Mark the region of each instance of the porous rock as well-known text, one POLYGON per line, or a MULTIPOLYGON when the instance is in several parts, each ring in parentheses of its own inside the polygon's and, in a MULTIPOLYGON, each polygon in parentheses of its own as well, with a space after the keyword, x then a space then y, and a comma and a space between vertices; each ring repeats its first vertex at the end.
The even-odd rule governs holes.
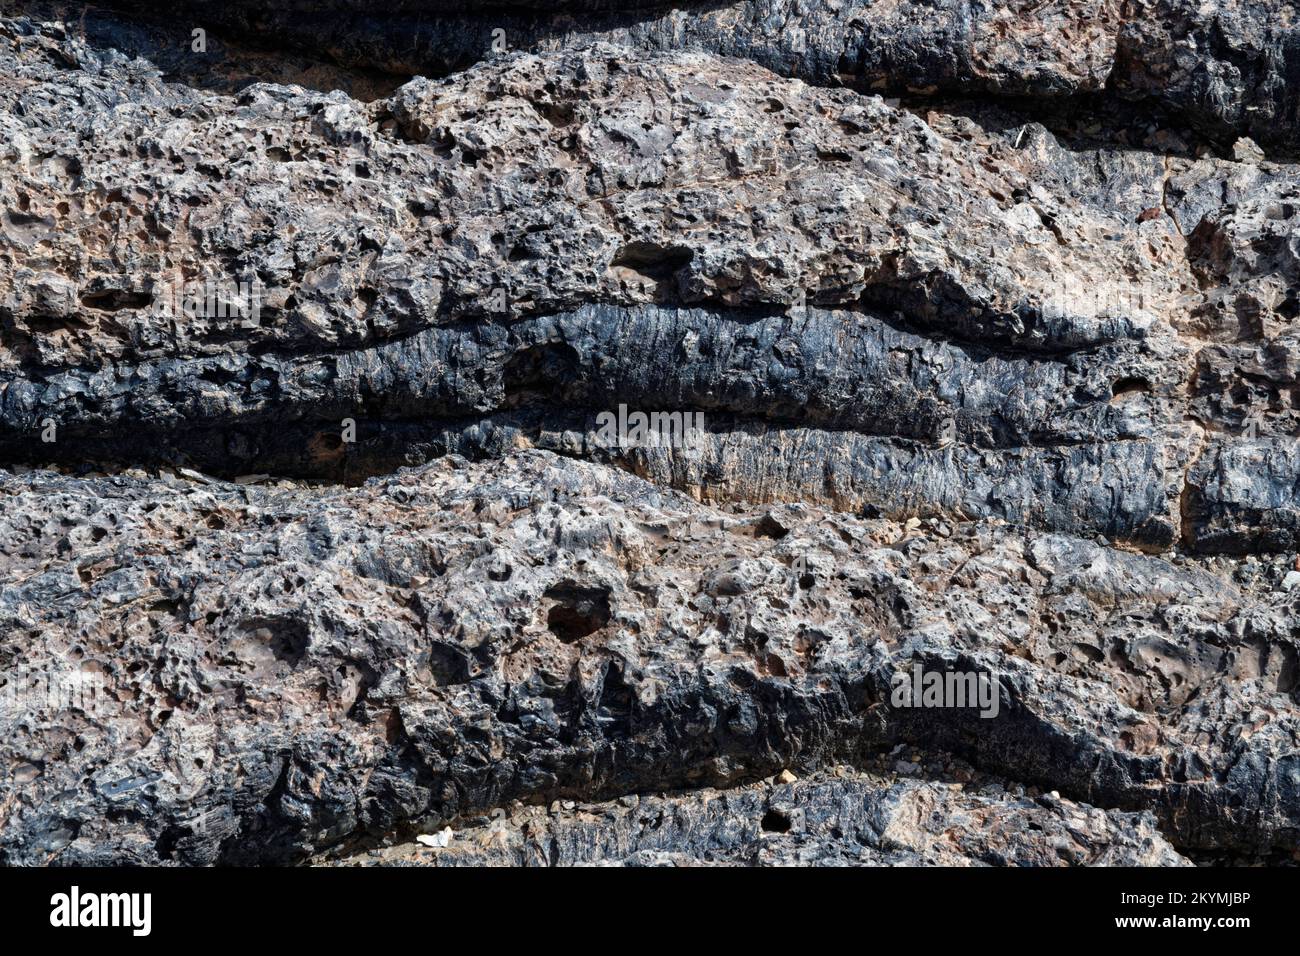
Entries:
POLYGON ((1295 320, 1293 30, 1284 3, 934 3, 542 4, 309 0, 286 7, 196 1, 162 24, 129 2, 67 14, 52 2, 0 19, 0 855, 3 863, 830 864, 1157 864, 1286 861, 1300 836, 1295 550, 1300 547, 1295 320), (982 675, 998 706, 907 707, 894 692, 916 671, 982 675), (178 285, 242 281, 258 288, 257 310, 169 309, 178 285), (630 412, 699 421, 684 443, 611 438, 607 420, 630 412), (191 49, 189 16, 210 29, 206 60, 191 49))

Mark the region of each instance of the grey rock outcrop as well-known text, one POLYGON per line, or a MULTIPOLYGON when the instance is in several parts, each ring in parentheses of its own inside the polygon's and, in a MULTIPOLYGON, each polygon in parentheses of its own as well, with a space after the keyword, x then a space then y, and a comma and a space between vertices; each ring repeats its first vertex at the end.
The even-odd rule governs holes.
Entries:
MULTIPOLYGON (((346 865, 419 866, 879 866, 1189 866, 1167 843, 1149 815, 1105 812, 1048 794, 1013 793, 996 781, 979 781, 960 768, 951 782, 920 781, 883 772, 860 774, 839 768, 806 781, 772 781, 721 791, 707 789, 681 795, 626 797, 600 805, 558 800, 548 808, 522 806, 425 839, 433 846, 412 842, 343 858, 346 865)), ((897 760, 907 770, 918 766, 897 760)))
POLYGON ((113 371, 78 369, 11 381, 0 403, 10 453, 134 460, 166 458, 226 477, 260 471, 353 481, 448 451, 481 457, 535 445, 574 455, 622 462, 636 472, 714 500, 809 500, 891 515, 993 515, 1036 527, 1100 533, 1159 550, 1180 535, 1181 436, 1166 434, 1181 386, 1160 347, 1137 342, 1086 356, 1041 359, 982 353, 896 329, 875 315, 814 310, 765 316, 651 308, 588 307, 548 318, 442 327, 369 349, 292 358, 246 355, 146 362, 113 371), (617 444, 599 435, 599 414, 622 404, 635 408, 699 408, 706 427, 691 449, 617 444), (1160 383, 1156 394, 1115 395, 1118 380, 1160 383), (38 443, 45 421, 60 422, 59 442, 38 443), (342 443, 340 422, 356 422, 355 442, 342 443))
MULTIPOLYGON (((927 94, 937 92, 1052 99, 1097 95, 1170 108, 1182 123, 1230 142, 1242 134, 1293 152, 1300 143, 1300 104, 1293 89, 1300 56, 1300 32, 1289 0, 1015 0, 987 4, 968 0, 743 0, 739 2, 664 4, 634 2, 577 3, 543 13, 522 9, 526 4, 419 3, 382 6, 324 0, 305 5, 315 16, 303 18, 303 6, 270 8, 250 0, 183 0, 190 16, 240 35, 269 35, 307 50, 325 51, 342 63, 408 74, 442 74, 463 69, 501 49, 559 49, 582 42, 610 41, 634 50, 695 50, 748 59, 778 73, 819 85, 851 85, 863 90, 927 94)), ((153 5, 121 0, 116 5, 148 13, 153 5)))
POLYGON ((1281 4, 1151 2, 931 3, 543 4, 323 1, 281 11, 238 2, 181 4, 217 27, 206 67, 177 48, 187 29, 98 8, 81 21, 0 16, 0 779, 0 863, 150 863, 1178 865, 1215 860, 1287 861, 1300 838, 1300 558, 1297 242, 1293 36, 1281 4), (936 707, 899 704, 897 681, 915 672, 980 675, 992 701, 936 707), (609 433, 608 421, 642 413, 673 426, 667 441, 609 433))
POLYGON ((73 673, 96 692, 72 712, 11 682, 5 710, 6 760, 25 775, 0 828, 6 862, 247 862, 296 860, 358 836, 455 821, 516 799, 531 801, 739 783, 780 770, 908 746, 957 753, 983 770, 1050 787, 1090 804, 1152 811, 1176 845, 1215 852, 1293 847, 1299 827, 1294 600, 1243 591, 1210 573, 1069 538, 1021 534, 987 523, 945 529, 947 536, 795 505, 721 513, 610 469, 534 452, 478 466, 454 458, 347 491, 40 475, 6 477, 2 561, 3 655, 11 672, 32 667, 54 686, 73 673), (989 673, 997 686, 998 712, 895 707, 894 673, 916 667, 989 673))
POLYGON ((9 45, 14 70, 32 78, 56 114, 11 109, 13 167, 0 187, 14 200, 7 230, 9 380, 0 404, 0 430, 13 458, 168 459, 230 476, 268 468, 309 477, 357 477, 446 450, 480 454, 528 442, 570 450, 538 431, 537 416, 565 403, 564 428, 590 431, 572 403, 597 411, 624 401, 689 408, 740 421, 696 462, 636 461, 636 470, 700 493, 719 474, 734 475, 721 494, 752 499, 793 496, 892 514, 996 515, 1047 529, 1097 532, 1158 551, 1191 534, 1177 512, 1196 438, 1183 424, 1190 349, 1183 336, 1197 285, 1172 219, 1133 221, 1032 177, 1036 151, 960 128, 949 136, 874 97, 806 87, 739 64, 687 53, 623 65, 604 47, 552 57, 517 56, 436 84, 416 81, 369 108, 341 97, 256 87, 238 99, 182 93, 68 38, 19 29, 9 45), (170 280, 214 276, 265 286, 256 318, 180 314, 171 306, 170 280), (139 102, 94 138, 77 131, 89 76, 139 102), (641 309, 538 322, 524 317, 575 309, 592 300, 641 309), (350 460, 335 433, 343 418, 373 423, 350 460), (50 44, 70 50, 82 68, 70 77, 44 58, 50 44), (655 311, 651 304, 707 304, 715 315, 655 311), (37 441, 48 421, 66 430, 61 446, 37 441), (76 209, 60 197, 67 180, 86 190, 76 209), (800 457, 764 455, 763 443, 806 449, 800 457), (265 450, 287 424, 299 439, 265 450), (786 318, 718 311, 778 309, 786 318), (852 307, 824 313, 802 302, 852 307))
POLYGON ((29 84, 7 104, 8 166, 0 188, 11 207, 4 236, 10 350, 44 366, 162 354, 214 353, 240 345, 309 349, 361 344, 455 319, 556 312, 589 302, 748 305, 876 305, 900 311, 908 322, 958 337, 1060 351, 1141 337, 1195 285, 1175 235, 1165 223, 1126 223, 1039 188, 1016 169, 1015 155, 1000 140, 974 146, 940 137, 922 120, 875 97, 809 87, 743 64, 694 54, 652 55, 628 64, 613 46, 547 56, 515 56, 436 83, 416 79, 376 105, 288 88, 252 87, 238 98, 200 97, 73 40, 20 29, 4 44, 8 68, 29 84), (165 315, 168 284, 202 279, 259 282, 266 288, 259 318, 245 323, 165 315), (96 115, 86 105, 123 97, 132 107, 96 115), (79 69, 51 65, 48 49, 63 50, 79 69))

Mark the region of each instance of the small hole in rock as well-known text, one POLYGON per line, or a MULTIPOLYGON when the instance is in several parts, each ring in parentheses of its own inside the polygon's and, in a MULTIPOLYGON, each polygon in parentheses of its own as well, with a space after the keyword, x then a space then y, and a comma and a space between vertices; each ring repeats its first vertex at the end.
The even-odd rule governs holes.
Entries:
POLYGON ((781 811, 772 808, 766 812, 761 821, 761 829, 766 832, 785 833, 791 830, 791 821, 788 815, 781 811))
POLYGON ((584 588, 568 582, 549 588, 543 595, 556 601, 547 612, 547 628, 564 643, 571 643, 595 632, 608 625, 611 615, 607 591, 599 588, 584 588))

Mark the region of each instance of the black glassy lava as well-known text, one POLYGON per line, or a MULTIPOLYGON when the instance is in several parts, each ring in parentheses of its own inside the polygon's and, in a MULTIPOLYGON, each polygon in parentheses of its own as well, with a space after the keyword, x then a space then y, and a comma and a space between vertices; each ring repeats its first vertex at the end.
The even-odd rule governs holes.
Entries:
POLYGON ((1153 2, 538 4, 308 2, 278 6, 193 1, 169 24, 128 3, 0 18, 0 743, 0 860, 7 863, 214 862, 1080 864, 1286 859, 1300 835, 1298 396, 1295 119, 1292 30, 1271 4, 1153 2), (996 707, 906 707, 895 698, 896 678, 915 669, 985 675, 996 707), (689 415, 700 430, 663 444, 609 434, 608 419, 637 411, 689 415), (210 52, 193 51, 187 16, 209 31, 210 52), (431 849, 402 841, 450 826, 431 849))
POLYGON ((1159 347, 1137 342, 1049 358, 1032 358, 944 341, 900 330, 873 314, 805 309, 794 315, 592 306, 552 317, 438 327, 371 348, 304 355, 232 355, 140 362, 114 374, 85 368, 15 379, 0 410, 4 449, 15 457, 33 454, 124 462, 170 462, 229 477, 260 471, 333 480, 355 480, 451 451, 480 458, 531 445, 615 461, 701 496, 772 499, 790 496, 907 517, 919 498, 931 512, 993 515, 1060 530, 1093 530, 1152 546, 1168 545, 1178 533, 1173 511, 1183 476, 1164 462, 1177 460, 1177 436, 1166 434, 1165 420, 1181 413, 1180 383, 1169 379, 1159 347), (597 415, 622 403, 635 408, 700 409, 707 427, 692 455, 671 447, 648 449, 602 442, 597 415), (1160 391, 1115 404, 1112 382, 1120 368, 1160 391), (62 439, 35 449, 30 438, 47 420, 58 420, 62 439), (763 452, 803 444, 825 454, 790 456, 763 452), (1087 488, 1101 481, 1111 490, 1089 500, 1087 488), (348 417, 355 425, 355 442, 341 440, 348 417), (725 467, 725 483, 709 475, 725 467), (1018 473, 1023 486, 1004 485, 1018 473), (804 458, 817 466, 800 472, 804 458))

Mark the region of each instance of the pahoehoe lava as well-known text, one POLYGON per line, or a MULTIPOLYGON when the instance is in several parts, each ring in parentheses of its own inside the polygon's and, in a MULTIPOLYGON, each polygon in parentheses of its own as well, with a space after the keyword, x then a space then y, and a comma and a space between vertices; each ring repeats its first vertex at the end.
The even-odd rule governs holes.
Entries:
POLYGON ((1290 861, 1300 836, 1300 254, 1299 34, 1278 4, 1171 0, 536 2, 310 0, 282 10, 239 0, 179 0, 174 23, 130 0, 85 7, 54 2, 0 3, 0 859, 12 864, 1121 864, 1290 861), (984 674, 996 707, 902 707, 893 690, 911 672, 984 674), (635 412, 686 416, 702 425, 684 443, 612 439, 601 421, 635 412), (255 309, 176 308, 185 289, 255 290, 255 309), (94 700, 46 693, 53 686, 94 689, 94 700), (207 28, 209 48, 191 48, 190 20, 207 28))

